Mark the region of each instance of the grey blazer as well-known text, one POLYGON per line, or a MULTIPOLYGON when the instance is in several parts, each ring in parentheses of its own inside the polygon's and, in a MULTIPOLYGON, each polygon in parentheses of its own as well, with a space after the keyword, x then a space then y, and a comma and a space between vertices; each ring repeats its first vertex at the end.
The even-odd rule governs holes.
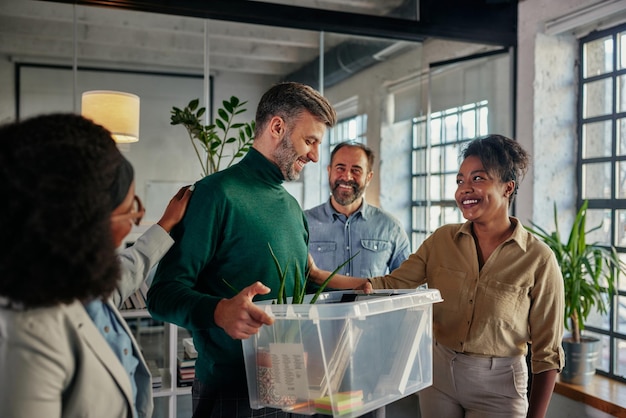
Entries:
MULTIPOLYGON (((132 390, 127 373, 94 324, 80 302, 50 307, 25 310, 12 309, 5 299, 4 307, 0 307, 0 417, 12 418, 53 417, 133 417, 132 390)), ((115 307, 137 289, 151 267, 159 261, 173 242, 167 233, 155 225, 144 234, 133 247, 123 251, 124 274, 118 289, 109 302, 114 309, 132 340, 134 350, 140 361, 136 372, 137 390, 137 400, 136 405, 139 417, 150 417, 153 409, 150 374, 135 339, 115 307), (126 263, 133 264, 134 269, 128 269, 126 263)))

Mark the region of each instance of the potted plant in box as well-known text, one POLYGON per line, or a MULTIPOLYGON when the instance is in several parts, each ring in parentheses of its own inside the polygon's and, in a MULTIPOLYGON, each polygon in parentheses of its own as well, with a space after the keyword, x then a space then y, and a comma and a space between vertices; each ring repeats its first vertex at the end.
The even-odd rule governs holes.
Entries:
POLYGON ((551 233, 531 222, 532 226, 526 228, 547 244, 554 252, 564 279, 565 307, 565 328, 571 332, 571 336, 564 339, 563 344, 566 355, 566 364, 561 376, 561 381, 577 384, 586 384, 595 372, 595 360, 601 347, 597 338, 581 335, 585 323, 593 308, 604 315, 607 311, 607 300, 615 294, 616 281, 620 273, 626 273, 624 264, 619 258, 614 248, 601 246, 587 241, 587 235, 600 228, 601 224, 586 231, 586 220, 588 201, 584 201, 574 220, 567 242, 563 242, 559 228, 556 204, 554 206, 554 215, 555 231, 551 233))
MULTIPOLYGON (((256 348, 255 358, 256 372, 256 386, 258 390, 258 397, 263 405, 286 406, 293 405, 296 401, 296 397, 292 395, 283 393, 276 387, 276 375, 280 373, 275 371, 272 365, 272 357, 268 345, 256 348)), ((288 264, 282 267, 270 244, 268 243, 269 253, 273 259, 280 285, 277 293, 277 297, 271 304, 281 305, 287 308, 286 304, 300 305, 305 303, 306 286, 309 276, 305 276, 304 284, 301 280, 302 276, 298 263, 294 263, 295 267, 294 276, 293 296, 289 300, 286 289, 287 272, 289 268, 288 264)), ((306 326, 297 320, 285 320, 274 324, 270 327, 263 327, 259 334, 268 334, 258 338, 267 342, 282 344, 295 344, 303 347, 303 335, 307 334, 306 326)), ((337 272, 359 254, 358 252, 336 268, 320 286, 310 300, 309 304, 315 304, 320 295, 337 272)), ((303 364, 307 363, 308 353, 303 352, 299 354, 292 353, 294 359, 298 358, 303 364)), ((223 279, 224 283, 236 294, 240 291, 223 279)))

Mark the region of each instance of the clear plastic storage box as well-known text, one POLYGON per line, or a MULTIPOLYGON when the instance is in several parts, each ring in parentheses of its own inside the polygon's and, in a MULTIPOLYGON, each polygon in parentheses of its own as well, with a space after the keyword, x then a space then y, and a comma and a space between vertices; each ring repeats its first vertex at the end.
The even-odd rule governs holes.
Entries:
POLYGON ((261 327, 259 333, 242 342, 245 361, 251 408, 272 407, 307 415, 318 413, 347 418, 356 417, 432 385, 432 304, 442 301, 439 290, 378 290, 370 295, 351 291, 324 292, 315 304, 272 304, 261 302, 257 303, 275 318, 274 325, 261 327))

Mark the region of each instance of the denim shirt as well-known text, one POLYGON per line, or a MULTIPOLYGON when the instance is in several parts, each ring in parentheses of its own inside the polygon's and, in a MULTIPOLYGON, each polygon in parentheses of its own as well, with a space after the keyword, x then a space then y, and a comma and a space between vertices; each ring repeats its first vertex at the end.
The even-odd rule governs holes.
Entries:
POLYGON ((359 251, 357 256, 339 272, 343 274, 358 277, 371 277, 384 275, 398 267, 410 254, 410 244, 406 233, 397 219, 379 208, 369 205, 364 199, 361 207, 348 217, 335 211, 329 200, 325 203, 305 211, 309 225, 309 251, 318 267, 325 270, 332 271, 359 251))
POLYGON ((137 386, 134 375, 140 361, 134 352, 131 339, 108 304, 99 299, 96 299, 85 305, 85 309, 100 332, 127 372, 131 383, 133 400, 134 416, 138 416, 136 409, 137 386))

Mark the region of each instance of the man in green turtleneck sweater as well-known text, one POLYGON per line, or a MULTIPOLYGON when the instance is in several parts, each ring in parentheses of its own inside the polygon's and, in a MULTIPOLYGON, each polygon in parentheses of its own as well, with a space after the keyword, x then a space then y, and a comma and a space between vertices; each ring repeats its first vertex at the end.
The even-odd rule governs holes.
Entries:
MULTIPOLYGON (((255 138, 252 149, 237 165, 206 177, 197 183, 184 218, 172 232, 175 244, 161 261, 148 294, 148 308, 155 319, 171 322, 191 331, 198 354, 195 379, 192 390, 194 417, 234 417, 246 410, 250 413, 241 341, 256 333, 262 324, 271 324, 272 319, 251 301, 276 298, 280 280, 269 250, 269 244, 281 264, 291 266, 287 271, 288 295, 292 294, 297 262, 301 272, 306 271, 308 251, 308 229, 306 219, 298 203, 282 186, 282 182, 296 180, 305 164, 310 161, 317 162, 319 146, 327 128, 335 125, 336 115, 328 101, 312 88, 298 83, 282 83, 274 86, 263 95, 257 108, 255 138), (242 292, 236 294, 224 281, 242 292)), ((269 408, 253 412, 256 416, 281 416, 282 412, 269 408)))

